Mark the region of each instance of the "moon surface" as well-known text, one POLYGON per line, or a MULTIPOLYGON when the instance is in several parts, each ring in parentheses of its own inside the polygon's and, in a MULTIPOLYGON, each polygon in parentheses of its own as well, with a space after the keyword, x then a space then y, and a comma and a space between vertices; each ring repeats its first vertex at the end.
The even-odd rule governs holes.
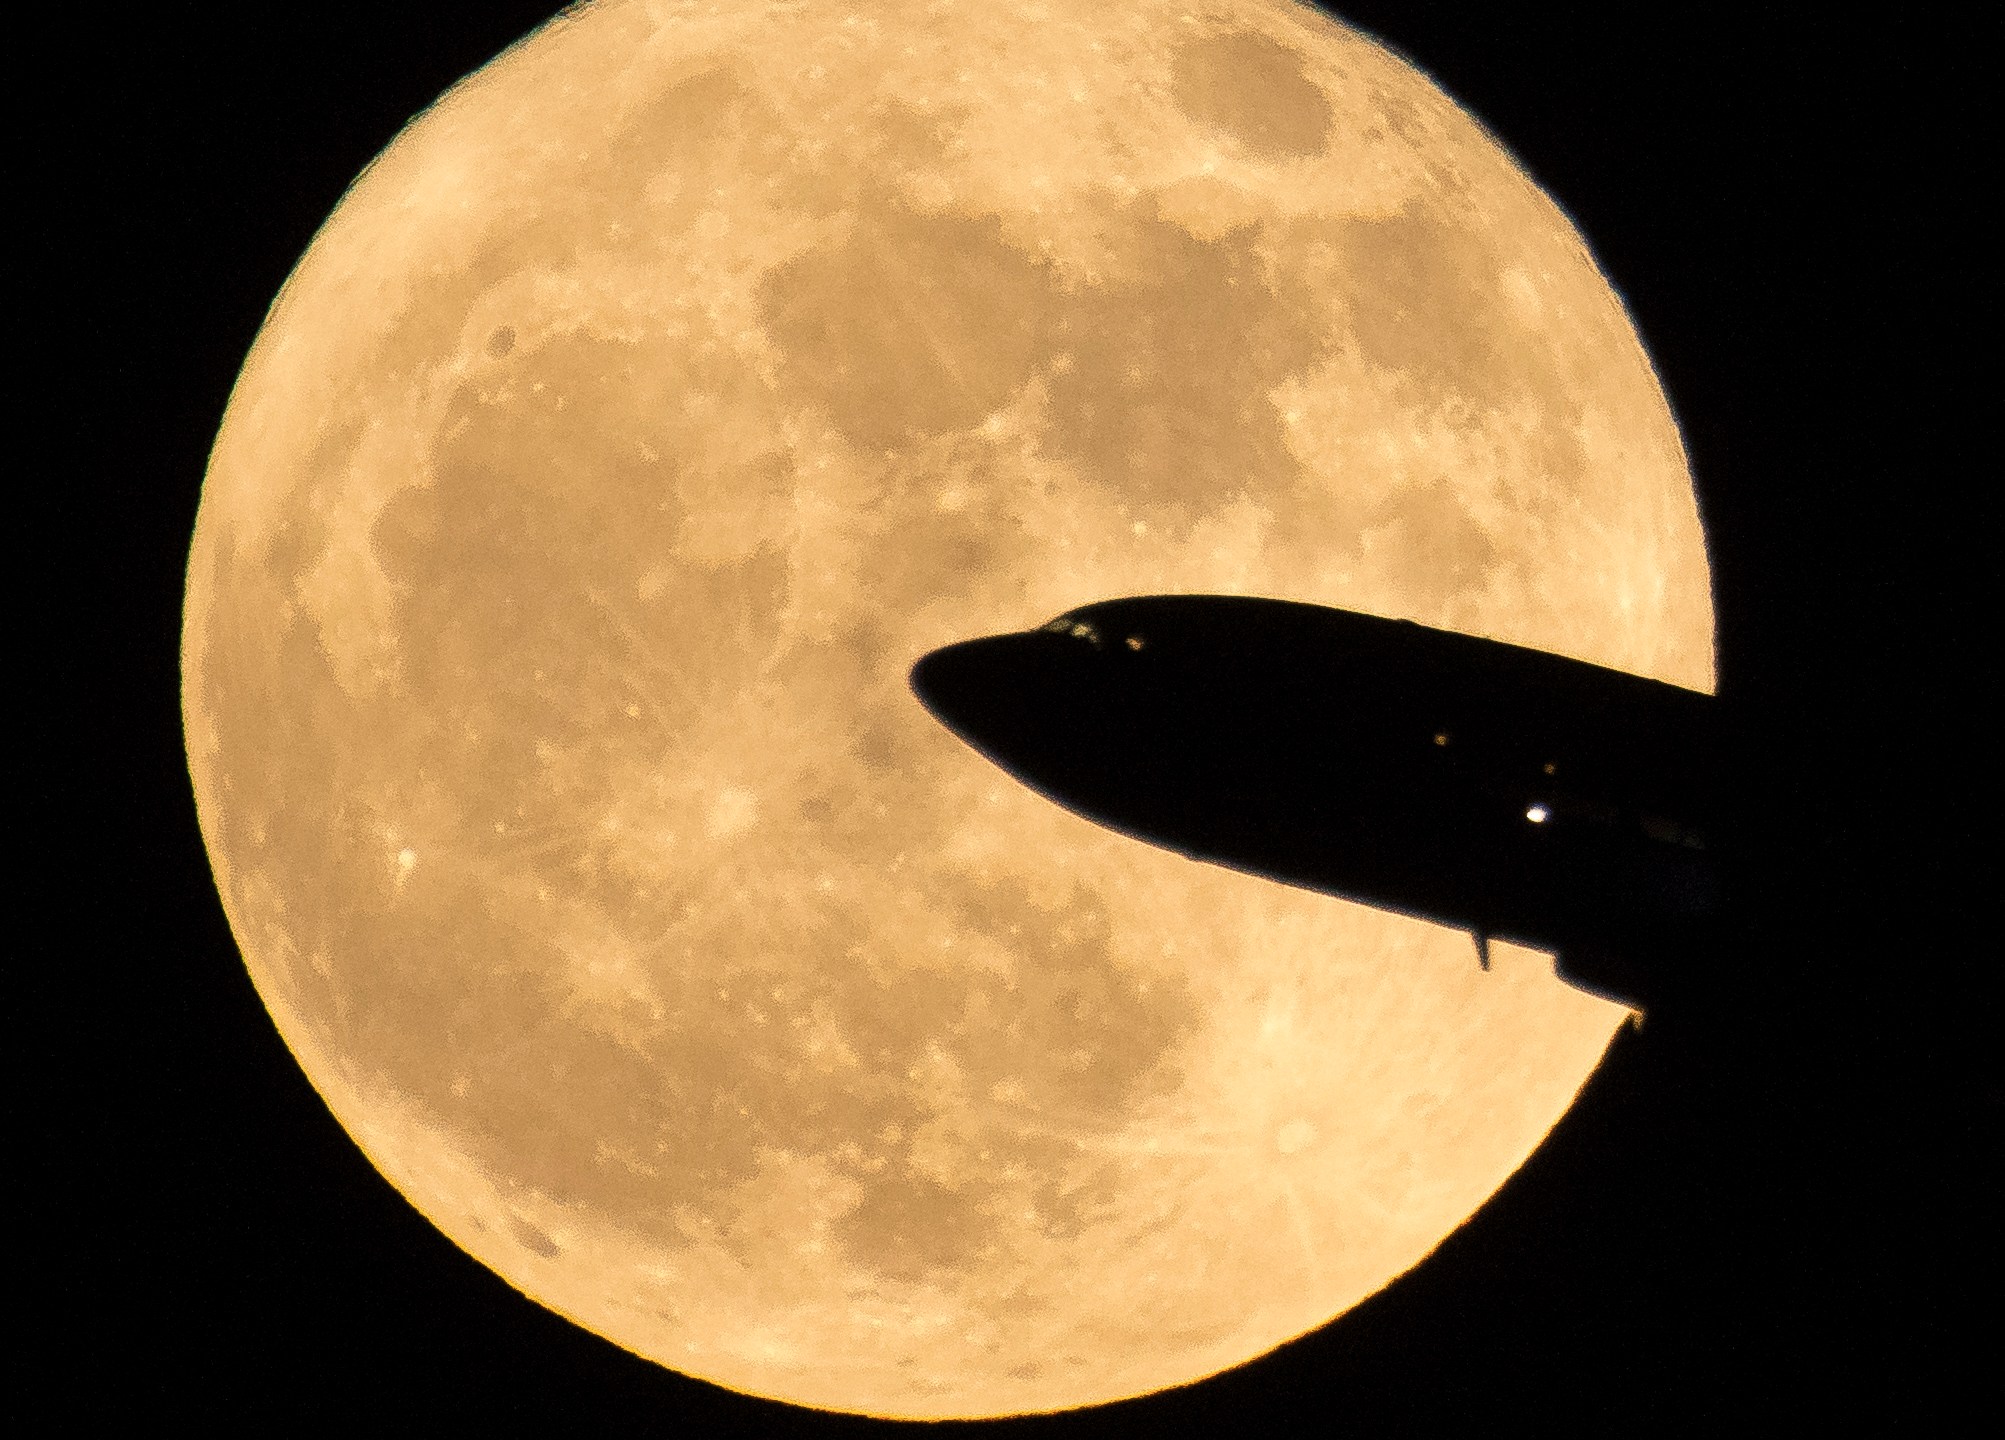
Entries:
POLYGON ((277 300, 234 391, 207 476, 190 561, 183 652, 188 759, 218 886, 257 990, 317 1091, 386 1177, 455 1242, 534 1299, 659 1364, 753 1394, 880 1416, 978 1416, 1079 1407, 1196 1380, 1321 1325, 1415 1265, 1495 1191, 1569 1106, 1626 1012, 1558 983, 1548 957, 1503 946, 1485 974, 1467 935, 1182 859, 1090 825, 1017 785, 930 720, 905 685, 922 652, 1124 593, 1201 590, 1281 596, 1412 618, 1711 689, 1712 617, 1703 537, 1676 427, 1625 311, 1564 216, 1479 126, 1408 64, 1318 12, 1274 0, 1113 5, 603 3, 559 18, 454 89, 399 137, 343 199, 277 300))

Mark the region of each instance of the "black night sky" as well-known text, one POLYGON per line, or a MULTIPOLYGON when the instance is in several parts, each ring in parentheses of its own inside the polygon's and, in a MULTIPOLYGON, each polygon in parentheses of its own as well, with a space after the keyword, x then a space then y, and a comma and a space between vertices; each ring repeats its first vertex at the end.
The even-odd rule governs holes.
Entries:
MULTIPOLYGON (((1339 12, 1415 60, 1490 127, 1570 214, 1629 305, 1684 428, 1715 566, 1722 693, 1736 714, 1753 899, 1713 1000, 1624 1036, 1573 1112, 1502 1192, 1419 1269, 1332 1326, 1207 1383, 1106 1409, 983 1426, 1021 1435, 1458 1434, 1511 1422, 1598 1432, 1780 1426, 1835 1412, 1844 1431, 1928 1433, 1976 1359, 1959 1292, 1990 1287, 1996 1247, 1975 1228, 2001 1092, 1984 1059, 1996 868, 1981 860, 1979 757, 1992 747, 1988 631, 1997 560, 1974 549, 1996 458, 1967 458, 1955 427, 1993 405, 1965 356, 1996 317, 1973 277, 1976 25, 1882 10, 1868 29, 1837 26, 1831 6, 1367 3, 1339 12)), ((13 960, 17 1246, 27 1261, 14 1312, 34 1328, 12 1404, 119 1422, 210 1420, 226 1432, 358 1423, 389 1431, 867 1435, 895 1427, 745 1399, 639 1361, 530 1303, 452 1246, 380 1180, 295 1068, 247 980, 208 873, 181 754, 177 682, 181 576, 209 443, 266 306, 345 187, 414 112, 546 16, 535 0, 259 5, 227 0, 49 11, 50 40, 21 50, 34 100, 15 135, 35 200, 14 211, 32 257, 15 276, 37 460, 17 471, 24 633, 43 673, 21 687, 33 737, 14 767, 29 817, 13 960)))

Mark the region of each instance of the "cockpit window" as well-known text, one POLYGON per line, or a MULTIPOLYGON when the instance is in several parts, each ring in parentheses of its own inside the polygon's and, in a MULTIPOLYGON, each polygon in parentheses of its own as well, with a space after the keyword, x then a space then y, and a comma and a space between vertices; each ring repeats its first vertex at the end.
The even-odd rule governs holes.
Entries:
POLYGON ((1066 635, 1089 642, 1097 648, 1102 644, 1099 630, 1090 623, 1068 615, 1059 617, 1040 627, 1043 631, 1066 635))

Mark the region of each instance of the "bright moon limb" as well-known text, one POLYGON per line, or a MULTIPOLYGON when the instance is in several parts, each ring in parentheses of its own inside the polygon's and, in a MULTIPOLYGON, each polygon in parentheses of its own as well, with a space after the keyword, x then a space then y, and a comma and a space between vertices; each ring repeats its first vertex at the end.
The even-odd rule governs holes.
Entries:
POLYGON ((341 203, 284 289, 243 370, 214 449, 191 554, 183 655, 189 763, 219 889, 257 989, 316 1089, 385 1175, 448 1236, 527 1294, 652 1361, 750 1393, 890 1417, 980 1416, 1084 1406, 1186 1382, 1244 1361, 1341 1313, 1421 1260, 1524 1160, 1575 1096, 1625 1013, 1554 980, 1547 958, 1501 946, 1485 973, 1464 935, 1184 860, 1085 823, 1014 784, 931 722, 904 685, 916 656, 1121 593, 1250 592, 1408 617, 1711 689, 1712 627, 1704 544, 1676 427, 1623 309, 1561 213, 1471 119, 1404 62, 1317 12, 1272 0, 1084 7, 599 4, 556 21, 455 89, 397 139, 341 203))

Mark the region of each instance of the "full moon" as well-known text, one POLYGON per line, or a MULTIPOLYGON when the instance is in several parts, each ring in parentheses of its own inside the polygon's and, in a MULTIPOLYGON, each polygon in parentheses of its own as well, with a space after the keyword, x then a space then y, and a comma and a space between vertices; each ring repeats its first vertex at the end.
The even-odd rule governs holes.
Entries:
POLYGON ((1018 785, 929 719, 905 681, 922 653, 1124 593, 1254 593, 1400 616, 1712 689, 1712 613, 1703 535, 1676 425, 1622 305, 1563 214, 1481 127, 1408 63, 1321 13, 1280 0, 661 4, 609 0, 551 21, 419 116, 351 188, 280 293, 235 387, 206 477, 190 561, 182 658, 189 767, 219 890, 257 991, 312 1084, 382 1174, 449 1238, 531 1298, 664 1367, 797 1404, 896 1417, 973 1417, 1080 1407, 1198 1380, 1327 1322, 1420 1262, 1519 1166, 1578 1094, 1626 1012, 1558 982, 1548 956, 1502 947, 1485 973, 1468 935, 1197 863, 1092 826, 1018 785))

